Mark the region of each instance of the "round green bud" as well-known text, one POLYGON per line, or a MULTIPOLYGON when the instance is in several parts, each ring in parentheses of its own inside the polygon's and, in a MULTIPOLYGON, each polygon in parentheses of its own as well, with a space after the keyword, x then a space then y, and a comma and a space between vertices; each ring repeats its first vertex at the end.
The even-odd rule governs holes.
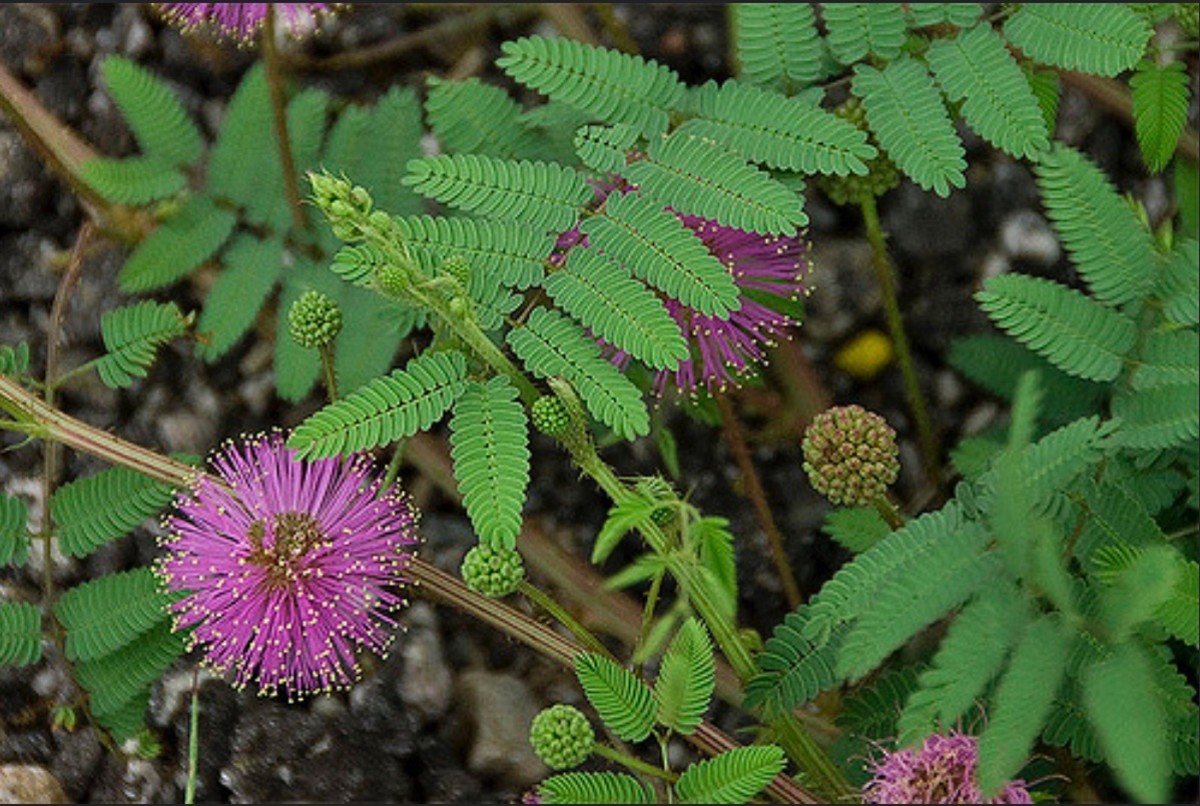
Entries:
MULTIPOLYGON (((845 176, 823 175, 817 177, 817 184, 834 203, 840 206, 857 205, 870 196, 880 196, 900 184, 900 174, 890 158, 871 137, 870 141, 878 150, 877 156, 867 161, 868 174, 862 175, 849 174, 845 176)), ((852 95, 833 109, 835 115, 850 122, 861 130, 869 131, 865 110, 860 99, 852 95)))
POLYGON ((385 233, 390 231, 392 224, 392 218, 386 211, 378 210, 371 213, 368 218, 368 222, 373 229, 385 233))
POLYGON ((385 295, 395 298, 403 298, 408 292, 411 285, 411 279, 408 272, 404 268, 387 262, 376 269, 375 278, 377 286, 385 295))
POLYGON ((469 309, 468 301, 463 296, 455 296, 449 301, 448 306, 449 312, 456 317, 461 317, 465 316, 469 309))
POLYGON ((595 744, 594 732, 586 716, 574 706, 559 704, 543 710, 533 720, 530 731, 530 742, 536 755, 552 769, 561 770, 579 765, 591 755, 595 744))
POLYGON ((332 342, 342 328, 342 315, 340 309, 334 300, 319 291, 309 289, 293 302, 288 313, 289 332, 292 339, 301 346, 307 348, 319 348, 332 342))
POLYGON ((888 487, 895 482, 900 470, 895 432, 883 418, 856 405, 830 408, 817 416, 805 431, 802 446, 804 458, 803 466, 814 489, 836 505, 855 506, 868 505, 885 494, 888 487))
POLYGON ((373 203, 372 198, 367 190, 360 186, 354 186, 349 193, 349 198, 351 203, 362 212, 370 213, 373 203))
POLYGON ((461 255, 455 255, 448 258, 443 262, 442 267, 443 272, 454 278, 463 289, 469 288, 471 268, 469 261, 461 255))
POLYGON ((674 511, 671 507, 661 506, 654 509, 651 513, 651 520, 657 525, 661 527, 665 526, 671 522, 674 517, 674 511))
POLYGON ((499 598, 509 595, 517 589, 525 576, 523 561, 519 553, 515 550, 490 546, 482 543, 469 550, 463 560, 460 570, 463 579, 468 587, 491 598, 499 598))
POLYGON ((570 424, 570 418, 565 405, 556 396, 545 395, 536 399, 531 408, 531 418, 534 425, 537 429, 548 436, 556 437, 563 436, 570 424))

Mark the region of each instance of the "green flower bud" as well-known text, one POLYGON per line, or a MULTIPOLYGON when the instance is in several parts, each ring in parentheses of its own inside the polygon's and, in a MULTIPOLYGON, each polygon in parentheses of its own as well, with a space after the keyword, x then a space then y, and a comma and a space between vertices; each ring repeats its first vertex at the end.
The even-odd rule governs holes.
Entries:
POLYGON ((1176 3, 1174 13, 1176 21, 1185 35, 1193 39, 1200 36, 1200 4, 1193 3, 1176 3))
POLYGON ((469 286, 471 267, 469 261, 465 258, 459 255, 455 255, 446 259, 442 265, 442 271, 455 279, 462 288, 466 290, 469 286))
POLYGON ((867 505, 886 493, 887 487, 894 483, 899 473, 898 451, 895 432, 883 418, 856 405, 831 408, 817 416, 806 430, 802 445, 804 460, 803 466, 813 487, 834 504, 850 506, 867 505))
POLYGON ((388 263, 382 265, 376 270, 375 279, 378 288, 387 296, 394 298, 404 298, 410 290, 411 284, 411 278, 408 272, 403 268, 394 264, 388 263))
MULTIPOLYGON (((877 156, 867 162, 868 173, 864 175, 849 174, 845 176, 822 175, 817 178, 817 184, 834 203, 842 206, 856 205, 869 196, 880 196, 900 184, 900 175, 894 163, 871 137, 870 141, 878 150, 877 156)), ((850 122, 861 130, 869 131, 865 109, 858 97, 851 95, 833 110, 835 115, 850 122)))
POLYGON ((319 348, 332 342, 342 328, 342 314, 336 302, 321 292, 314 290, 308 290, 293 302, 288 313, 289 334, 295 342, 304 348, 319 348))
POLYGON ((491 598, 500 598, 508 595, 515 591, 523 580, 525 575, 524 565, 519 553, 514 550, 495 547, 485 544, 479 544, 466 553, 460 569, 461 575, 468 587, 491 598))
POLYGON ((552 437, 559 437, 565 433, 570 424, 570 417, 563 402, 555 396, 545 395, 537 399, 531 406, 531 418, 534 425, 538 430, 552 437))
POLYGON ((595 744, 595 735, 590 723, 582 712, 570 705, 558 704, 543 710, 533 720, 530 732, 530 742, 536 754, 552 769, 561 770, 579 765, 591 755, 595 744))

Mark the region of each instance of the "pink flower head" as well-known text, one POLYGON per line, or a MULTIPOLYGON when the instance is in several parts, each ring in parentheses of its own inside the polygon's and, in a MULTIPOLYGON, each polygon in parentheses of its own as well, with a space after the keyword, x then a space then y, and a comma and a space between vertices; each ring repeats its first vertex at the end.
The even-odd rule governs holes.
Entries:
POLYGON ((230 672, 237 688, 254 680, 263 694, 285 693, 290 700, 350 685, 358 676, 357 649, 386 654, 396 625, 392 612, 404 602, 401 589, 414 544, 415 511, 395 486, 383 492, 365 457, 303 461, 295 459, 279 433, 227 446, 211 460, 219 481, 205 475, 189 492, 181 493, 164 525, 171 533, 161 541, 168 553, 155 567, 166 588, 186 595, 172 606, 176 629, 192 629, 191 643, 205 647, 205 663, 220 672, 230 672))
POLYGON ((885 753, 872 767, 873 777, 862 790, 865 803, 886 804, 980 804, 1031 804, 1032 800, 1023 780, 1010 781, 992 800, 984 800, 977 781, 978 737, 951 730, 948 735, 934 734, 928 737, 920 749, 904 749, 885 753))
POLYGON ((271 6, 275 6, 278 26, 293 36, 299 36, 310 32, 315 26, 316 17, 331 10, 328 5, 319 3, 281 4, 160 3, 156 5, 166 20, 186 31, 208 29, 242 42, 250 41, 264 25, 271 6))

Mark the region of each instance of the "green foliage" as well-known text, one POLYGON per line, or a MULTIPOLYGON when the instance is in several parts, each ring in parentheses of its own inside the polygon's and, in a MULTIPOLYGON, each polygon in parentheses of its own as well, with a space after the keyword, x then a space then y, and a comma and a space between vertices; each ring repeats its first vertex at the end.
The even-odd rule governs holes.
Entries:
POLYGON ((690 105, 698 117, 686 123, 677 131, 711 139, 742 154, 746 159, 775 169, 843 176, 850 174, 864 175, 869 171, 866 162, 877 155, 876 149, 867 142, 866 133, 830 112, 778 93, 730 81, 720 85, 711 81, 689 93, 690 105))
POLYGON ((891 528, 874 507, 863 506, 859 507, 837 508, 829 510, 826 514, 821 530, 845 548, 856 554, 862 553, 876 544, 890 532, 891 528))
POLYGON ((431 128, 446 153, 476 153, 503 159, 526 159, 534 157, 538 148, 533 132, 520 125, 521 108, 503 89, 485 84, 475 77, 464 81, 448 81, 432 76, 428 80, 429 90, 425 104, 425 111, 431 128))
POLYGON ((749 83, 788 94, 811 83, 819 77, 824 61, 823 45, 816 28, 812 6, 808 3, 737 3, 732 6, 737 56, 740 67, 739 77, 749 83))
POLYGON ((31 665, 41 660, 41 616, 38 606, 29 603, 0 602, 0 665, 31 665))
POLYGON ((697 619, 691 618, 684 622, 664 655, 654 687, 654 694, 657 705, 657 721, 678 733, 688 735, 695 731, 710 703, 715 687, 715 660, 711 643, 706 631, 697 619))
POLYGON ((902 4, 886 3, 822 3, 823 18, 829 33, 827 41, 831 54, 842 64, 849 65, 869 54, 885 59, 892 59, 899 55, 906 38, 906 26, 902 4))
POLYGON ((766 173, 744 162, 740 156, 708 140, 677 132, 665 138, 651 141, 645 159, 638 160, 618 171, 639 187, 641 194, 681 213, 713 219, 724 225, 745 230, 777 235, 789 235, 807 222, 800 197, 766 173))
POLYGON ((19 378, 28 372, 29 364, 29 347, 27 342, 21 342, 14 346, 6 344, 0 346, 0 374, 15 378, 19 378))
POLYGON ((1140 63, 1129 82, 1132 96, 1135 131, 1145 164, 1153 172, 1162 171, 1173 156, 1179 137, 1186 123, 1189 92, 1189 79, 1183 62, 1178 61, 1161 64, 1148 60, 1140 63))
POLYGON ((119 650, 168 617, 167 606, 182 596, 161 590, 158 579, 149 568, 137 568, 123 573, 111 574, 77 586, 64 593, 55 607, 55 615, 66 630, 65 656, 72 661, 92 661, 119 650))
POLYGON ((594 564, 598 565, 603 563, 619 543, 620 539, 633 530, 645 527, 652 523, 660 505, 656 497, 637 489, 634 494, 625 497, 611 508, 595 539, 590 560, 594 564))
POLYGON ((1035 158, 1048 147, 1047 130, 1042 112, 1025 76, 1006 48, 1004 41, 989 25, 979 25, 952 38, 934 41, 927 54, 928 62, 948 98, 953 101, 963 100, 962 115, 975 131, 1002 150, 1016 157, 1035 158))
POLYGON ((27 525, 28 509, 24 500, 15 496, 0 494, 0 566, 12 564, 19 566, 24 564, 28 555, 30 539, 27 525))
POLYGON ((1200 335, 1194 330, 1168 330, 1151 332, 1143 343, 1139 358, 1139 364, 1134 370, 1130 379, 1132 388, 1138 391, 1175 385, 1188 384, 1200 374, 1200 335))
POLYGON ((756 795, 777 775, 783 771, 785 760, 783 751, 775 745, 762 745, 736 748, 693 764, 682 772, 675 786, 675 791, 681 803, 696 804, 739 804, 747 802, 756 795))
POLYGON ((171 285, 214 255, 230 235, 236 222, 236 214, 217 206, 206 196, 193 196, 182 204, 176 212, 157 226, 134 250, 120 271, 118 279, 121 290, 128 293, 146 292, 171 285))
POLYGON ((600 173, 621 173, 626 166, 628 151, 638 139, 637 131, 626 124, 617 124, 612 126, 589 125, 580 127, 576 133, 573 141, 575 150, 581 161, 588 167, 600 173))
POLYGON ((420 216, 394 218, 394 226, 415 258, 429 271, 437 267, 449 256, 458 255, 468 259, 473 274, 479 274, 486 283, 493 286, 497 284, 525 289, 541 281, 544 273, 543 262, 551 253, 555 238, 550 234, 514 221, 420 216))
POLYGON ((454 405, 454 413, 450 422, 452 454, 454 471, 467 513, 481 542, 493 546, 514 547, 521 527, 521 512, 529 477, 529 459, 527 421, 524 408, 517 399, 517 391, 504 376, 497 376, 484 383, 470 381, 454 405))
POLYGON ((173 491, 171 487, 134 471, 120 467, 113 467, 89 477, 81 478, 60 487, 51 497, 50 506, 51 515, 58 528, 57 533, 61 550, 69 556, 82 558, 109 541, 123 536, 143 521, 155 515, 170 501, 173 491))
POLYGON ((186 188, 186 178, 172 167, 155 158, 145 157, 132 157, 124 159, 94 158, 80 165, 80 176, 90 186, 108 200, 123 204, 143 204, 172 196, 186 188))
POLYGON ((641 741, 649 735, 655 723, 656 711, 654 693, 629 671, 603 656, 588 652, 581 652, 575 658, 575 671, 586 697, 608 727, 619 737, 628 741, 641 741))
POLYGON ((540 783, 537 790, 541 803, 550 804, 649 804, 654 803, 653 793, 635 778, 627 774, 607 772, 569 772, 551 776, 540 783))
POLYGON ((95 362, 95 367, 103 383, 110 388, 125 388, 130 386, 136 378, 146 377, 147 370, 154 361, 158 348, 171 340, 184 334, 191 323, 193 316, 184 316, 175 303, 159 303, 149 300, 105 312, 101 318, 101 330, 107 353, 95 362))
POLYGON ((578 247, 570 251, 566 264, 546 279, 544 289, 560 308, 575 317, 594 334, 653 368, 672 369, 689 357, 688 346, 677 324, 654 293, 632 278, 625 269, 594 249, 578 247))
POLYGON ((632 440, 649 432, 649 416, 640 392, 620 371, 602 356, 595 342, 577 325, 557 312, 540 307, 532 312, 525 326, 511 330, 507 337, 508 343, 533 374, 542 378, 562 376, 576 388, 593 416, 624 438, 632 440))
POLYGON ((1079 292, 1045 279, 1013 274, 991 277, 974 297, 998 326, 1067 374, 1090 380, 1107 381, 1115 379, 1123 368, 1124 356, 1133 346, 1136 336, 1135 324, 1122 314, 1099 304, 1079 292))
POLYGON ((463 392, 466 384, 466 362, 463 354, 454 350, 423 355, 409 361, 404 368, 373 380, 351 394, 326 406, 308 418, 294 430, 287 443, 301 457, 322 458, 337 455, 345 455, 386 444, 427 429, 443 415, 463 392))
POLYGON ((553 163, 505 160, 473 154, 457 154, 413 159, 407 165, 408 174, 403 181, 417 192, 462 210, 489 217, 518 220, 531 227, 558 232, 569 229, 576 221, 580 206, 592 197, 592 191, 577 172, 553 163))
POLYGON ((1122 420, 1121 432, 1113 438, 1118 443, 1129 447, 1143 449, 1162 449, 1193 443, 1200 433, 1200 413, 1196 410, 1200 402, 1200 379, 1193 377, 1189 383, 1124 393, 1117 396, 1113 403, 1113 414, 1122 420))
POLYGON ((200 131, 190 119, 174 93, 153 74, 124 57, 113 55, 104 59, 100 67, 109 93, 117 105, 145 154, 168 167, 178 167, 193 163, 200 157, 203 146, 200 131))
POLYGON ((589 237, 592 246, 666 294, 703 314, 724 318, 739 306, 739 291, 729 271, 704 245, 702 241, 674 215, 655 202, 631 192, 609 195, 602 213, 586 219, 579 223, 579 230, 589 237))
POLYGON ((553 99, 567 103, 593 116, 612 123, 628 123, 643 135, 657 135, 667 128, 669 110, 678 104, 685 88, 673 71, 652 61, 564 39, 535 36, 503 43, 502 49, 505 55, 496 62, 507 74, 520 83, 553 99))
POLYGON ((277 238, 262 240, 247 234, 238 234, 223 257, 224 268, 209 291, 197 328, 198 334, 197 354, 208 361, 215 361, 229 351, 253 325, 266 299, 274 288, 283 270, 283 242, 277 238))
POLYGON ((1028 3, 1022 5, 1004 24, 1004 33, 1011 43, 1042 63, 1066 69, 1108 76, 1114 76, 1135 66, 1141 58, 1152 30, 1136 13, 1122 4, 1028 3))
POLYGON ((971 26, 978 20, 982 13, 981 5, 977 3, 913 3, 908 5, 908 11, 915 27, 924 27, 944 23, 964 28, 971 26))
POLYGON ((925 190, 933 189, 939 196, 948 196, 952 187, 965 187, 965 168, 964 151, 942 99, 926 69, 920 62, 908 56, 891 61, 882 71, 861 63, 854 70, 853 91, 862 101, 871 130, 895 165, 925 190))
POLYGON ((747 683, 745 690, 746 706, 753 708, 765 708, 768 713, 781 713, 814 698, 817 694, 838 684, 841 679, 835 668, 837 655, 846 631, 845 625, 833 628, 832 633, 817 640, 808 637, 807 633, 811 620, 811 607, 803 605, 784 617, 784 621, 777 625, 757 659, 761 672, 747 683))
POLYGON ((138 712, 144 714, 144 702, 138 697, 186 650, 187 633, 173 632, 169 621, 163 620, 117 651, 89 661, 78 663, 75 667, 75 679, 90 695, 91 712, 98 718, 114 717, 133 702, 139 703, 138 712))

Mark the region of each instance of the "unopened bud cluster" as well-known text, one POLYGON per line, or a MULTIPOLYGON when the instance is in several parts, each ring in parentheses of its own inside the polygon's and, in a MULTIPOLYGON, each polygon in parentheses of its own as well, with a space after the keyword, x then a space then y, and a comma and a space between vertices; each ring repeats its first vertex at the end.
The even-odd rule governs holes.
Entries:
POLYGON ((346 242, 365 240, 370 229, 386 233, 391 227, 391 217, 384 211, 373 211, 373 201, 368 191, 363 187, 354 185, 346 179, 333 176, 327 172, 320 174, 309 172, 309 180, 313 190, 312 198, 315 205, 321 209, 326 216, 335 237, 346 242))
POLYGON ((850 506, 868 505, 885 494, 886 490, 896 479, 899 472, 898 451, 895 432, 882 417, 857 405, 831 408, 817 416, 806 430, 802 445, 804 468, 813 487, 834 504, 850 506))
POLYGON ((584 761, 591 755, 595 742, 595 735, 590 723, 582 712, 570 705, 558 704, 543 710, 533 720, 530 732, 530 742, 537 756, 552 769, 560 770, 576 766, 584 761))
MULTIPOLYGON (((900 176, 895 165, 885 152, 880 149, 878 155, 866 163, 868 171, 865 175, 850 174, 845 176, 823 175, 818 180, 820 187, 832 201, 839 205, 857 204, 869 196, 880 196, 899 184, 900 176)), ((852 96, 834 109, 834 114, 863 130, 868 130, 866 111, 857 97, 852 96)))
POLYGON ((536 429, 552 437, 559 437, 565 434, 570 424, 570 417, 565 405, 560 399, 552 395, 545 395, 535 400, 531 407, 531 419, 536 429))
POLYGON ((466 553, 460 571, 464 581, 469 588, 491 598, 499 598, 513 593, 524 579, 525 573, 524 565, 519 553, 512 549, 493 547, 486 544, 479 544, 466 553))
POLYGON ((288 313, 289 336, 299 345, 306 348, 319 348, 330 344, 341 330, 343 322, 341 311, 335 301, 320 291, 308 290, 294 301, 288 313))

